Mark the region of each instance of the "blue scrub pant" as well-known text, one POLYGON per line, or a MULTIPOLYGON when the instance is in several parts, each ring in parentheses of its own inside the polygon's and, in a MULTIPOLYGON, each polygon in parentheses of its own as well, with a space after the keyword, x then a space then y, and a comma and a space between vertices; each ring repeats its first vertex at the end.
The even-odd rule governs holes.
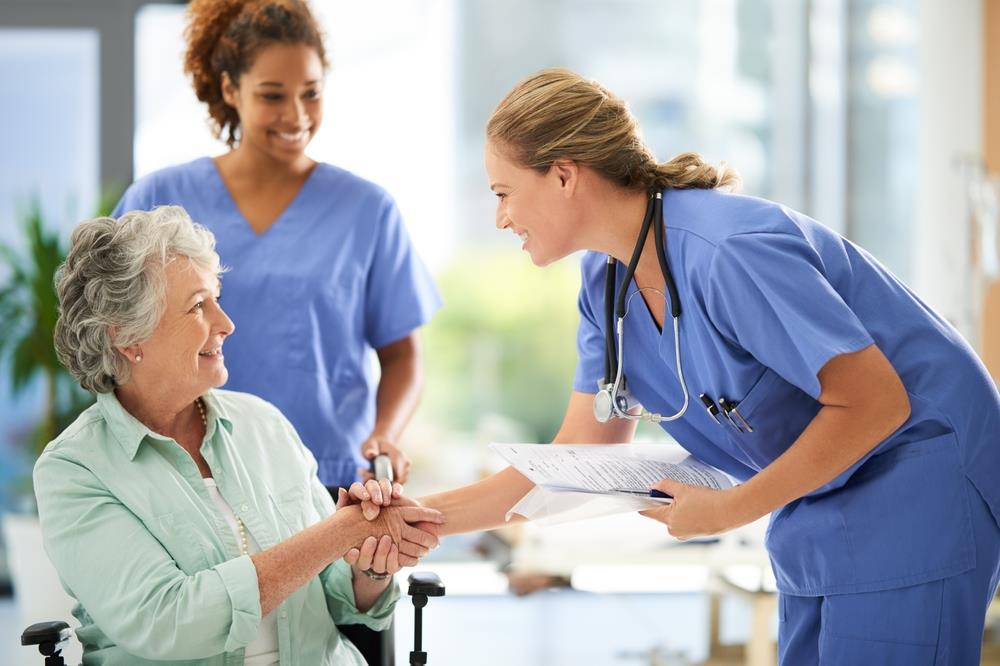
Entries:
POLYGON ((782 666, 833 665, 922 666, 979 665, 986 609, 996 592, 1000 575, 1000 529, 978 492, 969 483, 968 488, 976 550, 976 567, 962 574, 920 585, 877 592, 810 597, 781 594, 779 601, 779 662, 782 666))

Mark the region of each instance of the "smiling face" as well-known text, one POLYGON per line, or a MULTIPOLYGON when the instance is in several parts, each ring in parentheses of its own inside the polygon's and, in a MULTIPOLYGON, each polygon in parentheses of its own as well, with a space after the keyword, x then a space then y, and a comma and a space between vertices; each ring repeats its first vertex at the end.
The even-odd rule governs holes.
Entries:
POLYGON ((152 336, 140 345, 142 361, 133 365, 132 380, 138 383, 168 386, 171 394, 182 398, 186 402, 204 394, 208 389, 220 386, 228 380, 222 349, 225 338, 234 331, 234 324, 219 306, 220 282, 215 272, 200 268, 184 257, 171 261, 165 268, 166 292, 163 315, 152 336))
POLYGON ((574 224, 569 201, 575 182, 570 182, 575 176, 575 171, 567 173, 564 167, 553 165, 544 173, 518 165, 490 141, 485 150, 485 165, 490 187, 497 197, 496 229, 512 231, 522 239, 522 247, 537 266, 545 266, 579 249, 575 241, 574 224))
POLYGON ((224 73, 222 86, 224 100, 239 113, 241 131, 240 148, 253 150, 281 162, 293 162, 302 157, 307 146, 319 128, 322 120, 323 67, 319 54, 310 45, 276 43, 261 49, 250 68, 240 76, 238 88, 224 73))

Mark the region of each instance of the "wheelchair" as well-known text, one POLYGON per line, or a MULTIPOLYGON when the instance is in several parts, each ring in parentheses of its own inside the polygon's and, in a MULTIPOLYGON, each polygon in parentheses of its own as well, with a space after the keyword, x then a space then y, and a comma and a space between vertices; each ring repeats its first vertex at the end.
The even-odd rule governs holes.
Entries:
MULTIPOLYGON (((427 664, 427 653, 422 648, 422 610, 427 604, 430 597, 445 597, 445 587, 438 576, 431 572, 414 572, 409 575, 407 593, 411 598, 414 608, 414 649, 409 653, 410 666, 423 666, 427 664)), ((72 637, 72 631, 65 621, 48 621, 34 624, 25 629, 21 636, 21 646, 37 646, 39 651, 45 658, 44 666, 66 666, 61 653, 66 644, 72 637)))

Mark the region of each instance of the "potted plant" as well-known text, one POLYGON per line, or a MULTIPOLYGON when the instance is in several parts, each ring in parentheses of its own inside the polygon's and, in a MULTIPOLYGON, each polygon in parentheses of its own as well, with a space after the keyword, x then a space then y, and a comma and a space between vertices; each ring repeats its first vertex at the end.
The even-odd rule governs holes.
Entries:
MULTIPOLYGON (((28 457, 29 469, 48 443, 93 401, 93 397, 80 388, 58 361, 53 344, 54 327, 58 316, 58 302, 54 284, 55 271, 65 260, 66 250, 58 232, 45 226, 39 203, 32 204, 22 225, 24 249, 20 251, 0 242, 0 360, 7 369, 12 392, 16 396, 40 379, 44 387, 44 405, 37 425, 24 433, 0 433, 3 437, 13 437, 28 457)), ((50 619, 67 619, 73 603, 61 588, 54 571, 44 553, 29 473, 12 484, 12 504, 17 510, 3 515, 3 532, 9 566, 23 624, 50 619)), ((106 196, 101 199, 101 211, 109 211, 112 200, 106 196)))

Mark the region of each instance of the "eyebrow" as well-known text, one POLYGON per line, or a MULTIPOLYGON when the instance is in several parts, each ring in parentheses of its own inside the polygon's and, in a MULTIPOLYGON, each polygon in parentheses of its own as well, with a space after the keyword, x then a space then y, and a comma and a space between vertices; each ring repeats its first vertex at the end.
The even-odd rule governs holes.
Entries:
POLYGON ((494 183, 490 185, 490 189, 491 191, 495 191, 497 187, 505 188, 509 188, 509 186, 505 184, 501 183, 494 183))
POLYGON ((216 290, 211 290, 202 288, 195 291, 191 293, 185 302, 190 302, 195 298, 201 295, 206 294, 211 295, 215 291, 221 291, 221 280, 218 280, 216 290))

